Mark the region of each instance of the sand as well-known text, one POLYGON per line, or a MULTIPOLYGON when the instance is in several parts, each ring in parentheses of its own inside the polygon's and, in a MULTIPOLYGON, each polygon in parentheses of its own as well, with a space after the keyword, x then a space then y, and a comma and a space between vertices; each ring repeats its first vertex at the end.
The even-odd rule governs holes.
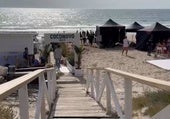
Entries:
POLYGON ((151 60, 155 59, 153 53, 152 56, 148 56, 146 52, 139 51, 133 48, 130 48, 127 57, 124 53, 124 55, 121 55, 122 49, 121 51, 121 47, 118 47, 110 49, 102 49, 90 47, 86 47, 86 50, 83 55, 82 60, 82 67, 85 68, 96 65, 98 67, 108 67, 121 70, 128 72, 150 77, 162 80, 165 80, 170 81, 170 76, 169 78, 170 71, 167 71, 163 69, 157 67, 146 62, 146 60, 151 60))

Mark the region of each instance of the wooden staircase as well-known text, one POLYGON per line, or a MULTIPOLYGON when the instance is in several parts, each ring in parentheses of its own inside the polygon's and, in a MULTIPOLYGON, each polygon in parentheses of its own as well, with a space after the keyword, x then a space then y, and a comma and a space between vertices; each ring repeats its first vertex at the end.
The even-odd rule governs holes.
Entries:
POLYGON ((56 102, 55 108, 53 110, 53 118, 105 118, 105 117, 107 118, 108 116, 104 110, 102 110, 102 109, 95 100, 87 95, 86 96, 86 92, 84 86, 85 81, 82 79, 80 79, 71 75, 72 74, 70 74, 63 76, 57 80, 58 92, 58 96, 56 102))

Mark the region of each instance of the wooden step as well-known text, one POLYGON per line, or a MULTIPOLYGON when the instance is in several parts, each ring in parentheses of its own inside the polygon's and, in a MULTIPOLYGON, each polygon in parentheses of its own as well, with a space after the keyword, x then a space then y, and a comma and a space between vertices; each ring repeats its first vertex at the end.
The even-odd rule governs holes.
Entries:
POLYGON ((53 117, 55 118, 74 117, 78 118, 81 117, 81 118, 94 117, 100 118, 101 117, 107 117, 109 116, 105 114, 107 113, 99 106, 95 100, 87 95, 86 94, 85 87, 84 89, 85 84, 82 83, 78 78, 70 76, 65 76, 67 77, 63 77, 57 80, 58 92, 58 97, 56 105, 53 111, 53 117))

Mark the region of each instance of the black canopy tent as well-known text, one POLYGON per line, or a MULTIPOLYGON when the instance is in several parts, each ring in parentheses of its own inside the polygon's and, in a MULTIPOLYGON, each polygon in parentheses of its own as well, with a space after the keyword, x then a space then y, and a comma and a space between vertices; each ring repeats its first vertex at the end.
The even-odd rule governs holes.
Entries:
POLYGON ((119 42, 123 42, 122 41, 125 35, 125 26, 120 25, 112 20, 110 18, 103 26, 99 26, 100 32, 101 37, 102 35, 102 41, 101 39, 100 45, 105 48, 106 47, 112 47, 116 44, 115 43, 119 42))
POLYGON ((149 26, 137 31, 136 38, 136 49, 144 51, 148 50, 147 49, 147 43, 151 36, 152 34, 152 36, 153 50, 158 42, 162 42, 164 40, 166 41, 170 36, 170 29, 168 27, 164 26, 161 24, 157 22, 155 23, 150 26, 149 26))
POLYGON ((136 32, 140 29, 145 28, 143 26, 136 22, 135 22, 130 25, 126 27, 126 32, 136 32))
POLYGON ((117 23, 111 19, 110 19, 102 26, 109 26, 107 27, 114 26, 120 25, 117 23))

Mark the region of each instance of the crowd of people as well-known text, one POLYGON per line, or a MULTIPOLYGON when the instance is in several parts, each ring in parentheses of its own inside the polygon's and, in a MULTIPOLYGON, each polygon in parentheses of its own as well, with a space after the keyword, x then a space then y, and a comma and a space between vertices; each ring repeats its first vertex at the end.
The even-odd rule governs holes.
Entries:
POLYGON ((156 56, 159 55, 167 55, 169 58, 170 54, 170 39, 169 39, 166 41, 158 42, 156 45, 156 56))
POLYGON ((31 67, 29 66, 34 67, 44 66, 45 64, 44 58, 41 56, 37 59, 35 56, 36 54, 31 55, 29 54, 29 50, 26 46, 24 49, 23 56, 23 60, 24 60, 23 64, 24 62, 23 67, 31 67))
POLYGON ((88 31, 84 31, 80 32, 80 36, 81 44, 86 45, 94 46, 93 45, 93 43, 96 43, 96 37, 95 32, 91 30, 90 31, 86 30, 88 31))
POLYGON ((161 41, 162 42, 158 42, 154 48, 154 45, 152 41, 152 35, 151 38, 148 40, 147 45, 147 52, 148 56, 151 56, 151 52, 155 51, 153 52, 155 52, 155 57, 161 56, 170 57, 170 39, 161 41))

